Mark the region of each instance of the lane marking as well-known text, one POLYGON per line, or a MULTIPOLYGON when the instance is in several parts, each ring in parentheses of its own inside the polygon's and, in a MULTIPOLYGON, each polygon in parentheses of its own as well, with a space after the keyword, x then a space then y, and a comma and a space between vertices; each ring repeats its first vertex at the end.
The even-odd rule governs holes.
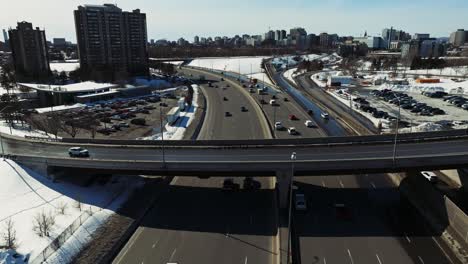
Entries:
POLYGON ((324 258, 324 264, 327 264, 326 258, 324 258))
POLYGON ((376 254, 377 259, 379 263, 380 264, 382 264, 382 261, 380 259, 378 254, 376 254))
POLYGON ((418 256, 418 258, 421 262, 423 264, 425 263, 421 256, 418 256))
POLYGON ((433 236, 432 238, 437 245, 441 250, 450 262, 451 263, 453 264, 454 263, 451 258, 439 243, 433 236))
POLYGON ((246 255, 244 264, 247 264, 248 263, 248 259, 246 255))
POLYGON ((408 242, 411 243, 411 241, 409 237, 405 234, 405 237, 408 242))
POLYGON ((152 246, 153 250, 155 248, 158 243, 159 243, 160 239, 158 239, 152 246))
POLYGON ((173 261, 172 260, 177 250, 177 248, 175 248, 171 255, 170 259, 169 260, 169 261, 173 261))
POLYGON ((351 262, 351 264, 355 264, 354 263, 351 253, 349 249, 347 249, 348 254, 351 262))
POLYGON ((325 187, 326 187, 326 185, 323 179, 322 182, 322 186, 325 187))
POLYGON ((371 186, 375 189, 376 189, 376 185, 372 182, 371 181, 371 186))
POLYGON ((344 185, 342 181, 341 180, 340 178, 339 182, 342 188, 344 188, 344 185))

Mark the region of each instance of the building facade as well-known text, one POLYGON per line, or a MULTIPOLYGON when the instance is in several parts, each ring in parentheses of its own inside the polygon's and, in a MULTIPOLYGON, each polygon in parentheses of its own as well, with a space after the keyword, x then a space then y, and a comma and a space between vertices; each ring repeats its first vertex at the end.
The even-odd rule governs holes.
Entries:
POLYGON ((38 28, 34 29, 31 23, 25 22, 18 22, 17 28, 9 30, 9 45, 12 52, 13 60, 16 72, 20 78, 35 80, 44 79, 50 75, 50 70, 46 40, 45 31, 38 28))
POLYGON ((115 5, 109 4, 102 5, 88 5, 80 6, 74 12, 79 55, 81 69, 90 72, 98 77, 107 76, 103 79, 119 79, 125 76, 145 76, 149 75, 148 64, 147 39, 146 14, 142 13, 137 9, 130 12, 123 11, 115 5))
POLYGON ((468 43, 468 31, 463 30, 465 29, 460 29, 455 32, 454 32, 450 35, 450 39, 449 41, 453 46, 458 47, 463 46, 467 41, 468 43))

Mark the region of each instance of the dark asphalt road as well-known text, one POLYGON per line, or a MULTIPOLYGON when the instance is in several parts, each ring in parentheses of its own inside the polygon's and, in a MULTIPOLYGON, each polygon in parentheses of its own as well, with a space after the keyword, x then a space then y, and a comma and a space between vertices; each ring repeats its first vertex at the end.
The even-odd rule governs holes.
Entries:
MULTIPOLYGON (((258 190, 235 192, 226 192, 221 189, 224 178, 201 179, 193 177, 176 177, 169 187, 168 191, 149 213, 133 236, 114 261, 114 263, 219 263, 276 263, 277 255, 277 216, 273 178, 257 179, 262 188, 258 190)), ((268 130, 262 127, 261 118, 257 115, 251 102, 239 88, 232 86, 223 91, 227 82, 217 82, 218 88, 201 85, 208 104, 206 117, 198 139, 246 139, 269 138, 268 130), (247 107, 249 112, 240 112, 241 105, 247 107), (232 112, 232 117, 225 117, 225 111, 232 112), (229 100, 223 101, 225 95, 229 100)), ((242 186, 242 182, 238 179, 238 183, 242 186)))

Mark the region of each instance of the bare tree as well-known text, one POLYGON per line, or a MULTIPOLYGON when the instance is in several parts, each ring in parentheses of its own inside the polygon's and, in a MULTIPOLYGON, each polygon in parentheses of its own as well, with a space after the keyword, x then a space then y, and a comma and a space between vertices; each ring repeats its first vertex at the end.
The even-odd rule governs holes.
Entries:
POLYGON ((40 212, 34 216, 33 223, 33 230, 41 237, 48 237, 50 236, 50 232, 55 224, 55 216, 50 212, 40 211, 42 212, 40 212))
POLYGON ((69 135, 74 139, 81 129, 79 126, 79 122, 73 119, 69 120, 61 120, 60 124, 62 125, 60 127, 62 131, 69 135))
POLYGON ((67 211, 68 206, 65 202, 61 201, 62 202, 59 202, 57 206, 57 210, 59 214, 64 215, 66 214, 66 209, 67 211))
POLYGON ((4 222, 3 225, 3 231, 2 235, 3 241, 5 245, 8 249, 14 249, 18 246, 17 245, 16 231, 14 227, 14 223, 10 217, 9 219, 4 222))

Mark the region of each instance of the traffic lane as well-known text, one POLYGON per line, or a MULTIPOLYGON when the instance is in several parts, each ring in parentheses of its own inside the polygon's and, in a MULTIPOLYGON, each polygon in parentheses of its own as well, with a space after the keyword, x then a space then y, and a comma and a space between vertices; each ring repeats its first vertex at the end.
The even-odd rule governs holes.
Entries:
POLYGON ((262 183, 261 190, 226 192, 221 190, 222 182, 218 177, 204 180, 193 178, 177 178, 167 192, 146 217, 136 235, 138 239, 132 239, 127 247, 116 260, 120 263, 131 263, 135 260, 142 261, 146 263, 165 263, 170 261, 184 263, 238 263, 247 259, 249 263, 273 263, 277 253, 274 249, 273 238, 276 234, 276 225, 273 210, 274 191, 271 183, 266 179, 258 179, 262 183))
POLYGON ((281 93, 277 93, 274 99, 272 94, 265 95, 256 93, 252 93, 252 95, 261 106, 271 123, 273 125, 277 122, 281 122, 285 129, 275 131, 276 137, 279 138, 312 138, 325 136, 324 131, 317 126, 311 127, 306 127, 305 122, 311 119, 316 126, 317 124, 309 114, 303 109, 296 105, 297 103, 289 96, 281 93), (295 135, 289 135, 286 129, 291 127, 295 127, 299 134, 295 135), (296 116, 298 120, 290 120, 290 115, 296 116), (271 106, 270 102, 271 100, 275 100, 276 104, 271 106), (288 98, 286 102, 284 98, 288 98), (264 103, 262 104, 262 99, 264 103))
MULTIPOLYGON (((287 162, 292 152, 297 152, 297 161, 320 160, 350 159, 367 158, 387 158, 393 156, 393 146, 390 144, 382 145, 369 145, 349 146, 315 147, 311 146, 285 147, 277 148, 273 147, 238 149, 209 149, 187 148, 165 148, 166 157, 168 161, 282 161, 287 162)), ((436 155, 442 153, 454 153, 465 154, 468 147, 468 140, 455 140, 448 144, 442 141, 438 142, 410 143, 400 144, 397 151, 397 157, 409 157, 414 156, 423 157, 429 155, 436 155)), ((132 160, 153 160, 157 161, 162 159, 162 147, 152 148, 101 147, 91 146, 87 146, 90 152, 91 158, 100 159, 128 160, 130 157, 132 160), (131 157, 128 154, 130 149, 132 153, 131 157)), ((10 139, 5 139, 4 146, 7 153, 15 155, 34 155, 48 157, 68 157, 68 148, 72 145, 51 144, 24 142, 15 141, 10 139)))

